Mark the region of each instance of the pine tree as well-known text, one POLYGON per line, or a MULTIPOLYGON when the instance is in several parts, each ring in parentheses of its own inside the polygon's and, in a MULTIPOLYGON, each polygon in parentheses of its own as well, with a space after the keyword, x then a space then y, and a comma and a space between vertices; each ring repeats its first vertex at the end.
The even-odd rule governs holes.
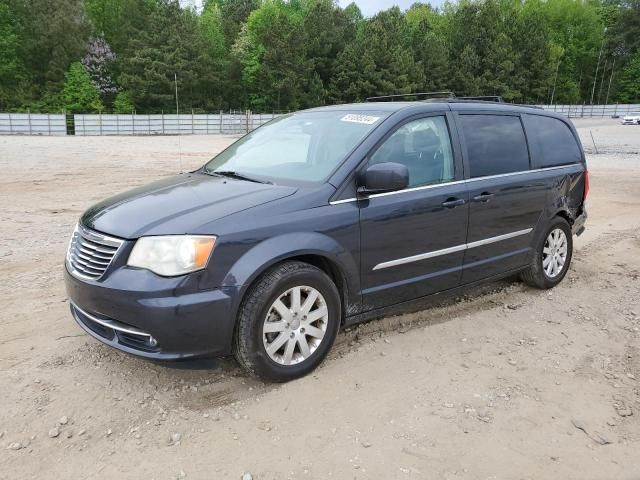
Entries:
POLYGON ((90 33, 90 24, 82 0, 27 0, 23 2, 14 2, 18 9, 16 13, 21 19, 22 25, 21 38, 19 43, 20 53, 34 87, 34 96, 39 97, 45 91, 54 92, 60 88, 64 80, 64 75, 71 63, 78 60, 83 53, 90 33))
POLYGON ((416 62, 411 47, 411 38, 409 25, 397 6, 376 15, 371 19, 363 22, 358 29, 355 39, 338 57, 335 76, 331 84, 331 97, 337 101, 359 101, 371 96, 414 92, 424 81, 423 73, 416 62))
POLYGON ((66 110, 71 113, 92 113, 102 111, 104 107, 101 102, 98 91, 91 78, 80 62, 74 62, 70 67, 65 76, 63 97, 66 110))
POLYGON ((182 9, 176 0, 166 1, 159 4, 148 20, 150 24, 146 30, 141 30, 130 41, 132 52, 119 63, 120 74, 117 79, 119 85, 129 94, 138 112, 151 112, 170 111, 175 109, 175 90, 174 75, 177 75, 178 88, 181 108, 189 111, 193 109, 210 110, 219 105, 221 98, 220 72, 212 62, 212 57, 207 54, 207 42, 200 29, 198 18, 194 12, 182 9))
POLYGON ((126 91, 120 91, 116 96, 113 105, 113 109, 114 113, 121 114, 126 114, 130 113, 134 111, 134 106, 130 96, 126 91))
POLYGON ((304 95, 304 87, 312 73, 311 64, 307 60, 302 10, 298 4, 276 0, 266 3, 251 14, 244 30, 236 43, 236 52, 243 69, 243 82, 249 92, 250 106, 257 111, 269 111, 296 110, 305 104, 304 95))

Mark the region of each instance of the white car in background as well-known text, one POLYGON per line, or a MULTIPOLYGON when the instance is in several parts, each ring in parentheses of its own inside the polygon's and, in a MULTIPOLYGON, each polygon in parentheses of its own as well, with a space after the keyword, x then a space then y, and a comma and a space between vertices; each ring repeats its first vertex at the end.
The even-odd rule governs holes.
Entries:
POLYGON ((624 125, 633 125, 635 124, 640 125, 640 112, 634 112, 628 114, 624 116, 621 123, 624 125))

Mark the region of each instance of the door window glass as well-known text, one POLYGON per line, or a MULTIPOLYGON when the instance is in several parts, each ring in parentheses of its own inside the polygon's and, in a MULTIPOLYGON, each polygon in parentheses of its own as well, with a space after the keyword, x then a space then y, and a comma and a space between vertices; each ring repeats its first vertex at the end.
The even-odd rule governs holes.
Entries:
POLYGON ((470 170, 470 176, 474 178, 509 173, 529 170, 529 155, 524 131, 519 117, 504 115, 461 115, 461 121, 469 158, 470 170))
POLYGON ((370 158, 369 165, 392 162, 405 165, 409 171, 409 187, 415 187, 446 182, 454 179, 454 162, 450 137, 445 116, 424 118, 406 123, 396 130, 376 151, 370 158))

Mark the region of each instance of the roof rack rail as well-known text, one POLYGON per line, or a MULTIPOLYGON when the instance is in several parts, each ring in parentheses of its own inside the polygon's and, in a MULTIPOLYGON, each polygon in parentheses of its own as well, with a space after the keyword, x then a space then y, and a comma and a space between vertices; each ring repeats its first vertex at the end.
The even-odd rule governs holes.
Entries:
POLYGON ((451 98, 456 98, 454 93, 450 91, 437 91, 435 92, 424 92, 403 94, 399 94, 380 96, 370 97, 366 99, 367 102, 388 101, 394 101, 394 99, 401 99, 411 97, 413 97, 417 99, 421 97, 428 97, 451 98))
POLYGON ((471 96, 455 97, 457 101, 458 100, 481 101, 493 102, 500 103, 505 103, 503 97, 498 95, 493 95, 495 96, 471 96))

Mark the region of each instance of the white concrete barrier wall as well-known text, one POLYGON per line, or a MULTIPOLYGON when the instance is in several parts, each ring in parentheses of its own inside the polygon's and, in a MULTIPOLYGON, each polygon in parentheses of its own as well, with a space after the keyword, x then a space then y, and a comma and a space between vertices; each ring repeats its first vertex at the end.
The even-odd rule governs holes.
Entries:
POLYGON ((173 114, 147 115, 134 114, 128 115, 105 114, 103 115, 74 115, 75 135, 83 136, 94 135, 196 135, 219 134, 240 134, 250 131, 278 116, 271 114, 211 114, 177 115, 173 114))
MULTIPOLYGON (((275 114, 254 114, 249 112, 237 114, 224 113, 212 114, 164 114, 152 115, 130 114, 115 114, 73 115, 76 136, 103 135, 185 135, 242 134, 252 130, 279 116, 275 114)), ((0 113, 0 135, 67 135, 66 118, 65 114, 15 113, 0 113)), ((621 116, 634 112, 640 112, 640 104, 621 104, 617 105, 538 105, 543 109, 564 114, 571 118, 608 117, 621 116)))
POLYGON ((66 135, 65 114, 46 114, 24 113, 0 113, 0 135, 66 135))
POLYGON ((571 118, 607 117, 621 117, 633 112, 640 112, 640 104, 615 104, 613 105, 538 105, 545 110, 552 111, 563 114, 571 118))

